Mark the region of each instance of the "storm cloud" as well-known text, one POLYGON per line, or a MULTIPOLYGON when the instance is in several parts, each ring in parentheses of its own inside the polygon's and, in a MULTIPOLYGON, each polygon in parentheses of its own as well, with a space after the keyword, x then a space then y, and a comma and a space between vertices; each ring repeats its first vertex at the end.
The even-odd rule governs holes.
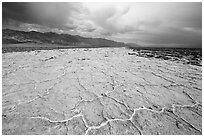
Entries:
POLYGON ((60 33, 66 33, 92 37, 100 37, 118 41, 136 43, 142 46, 167 46, 190 47, 202 47, 202 2, 188 3, 183 2, 175 3, 124 3, 60 3, 36 3, 32 2, 28 3, 18 2, 20 3, 2 2, 2 14, 3 28, 8 28, 28 31, 33 30, 44 32, 50 31, 60 33))

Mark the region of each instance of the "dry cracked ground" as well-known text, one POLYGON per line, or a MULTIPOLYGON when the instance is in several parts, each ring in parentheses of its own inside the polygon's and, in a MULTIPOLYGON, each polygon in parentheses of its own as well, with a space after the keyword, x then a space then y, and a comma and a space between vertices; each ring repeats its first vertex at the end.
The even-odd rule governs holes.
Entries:
POLYGON ((84 49, 80 49, 44 50, 40 51, 5 53, 2 56, 2 134, 74 134, 80 135, 93 134, 111 134, 115 135, 132 134, 140 135, 151 134, 202 134, 202 68, 198 66, 184 64, 166 60, 153 59, 127 55, 131 49, 119 48, 110 48, 84 49))

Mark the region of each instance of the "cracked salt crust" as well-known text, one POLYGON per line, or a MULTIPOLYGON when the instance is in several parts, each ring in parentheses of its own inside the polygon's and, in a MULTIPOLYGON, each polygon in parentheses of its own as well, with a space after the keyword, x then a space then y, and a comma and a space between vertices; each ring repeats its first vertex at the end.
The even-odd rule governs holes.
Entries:
POLYGON ((129 49, 121 48, 106 48, 85 50, 87 49, 68 49, 48 51, 44 50, 36 52, 27 52, 3 53, 2 58, 2 134, 76 134, 80 135, 93 134, 170 134, 202 134, 202 72, 201 67, 197 66, 188 65, 166 60, 156 60, 133 56, 128 55, 129 49))

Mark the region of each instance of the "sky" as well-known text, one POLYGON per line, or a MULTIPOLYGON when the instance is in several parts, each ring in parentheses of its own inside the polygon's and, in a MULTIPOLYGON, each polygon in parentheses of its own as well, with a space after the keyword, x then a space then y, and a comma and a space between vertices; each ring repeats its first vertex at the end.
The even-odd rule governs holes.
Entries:
POLYGON ((141 46, 150 46, 173 47, 202 47, 202 2, 166 2, 162 3, 150 2, 140 3, 142 2, 128 3, 123 2, 119 3, 73 3, 69 2, 65 3, 60 2, 42 3, 43 2, 37 3, 33 2, 25 3, 21 2, 15 3, 8 2, 10 3, 2 2, 2 27, 3 29, 7 28, 16 30, 48 32, 65 33, 73 35, 78 35, 86 37, 98 37, 128 43, 135 43, 141 46))

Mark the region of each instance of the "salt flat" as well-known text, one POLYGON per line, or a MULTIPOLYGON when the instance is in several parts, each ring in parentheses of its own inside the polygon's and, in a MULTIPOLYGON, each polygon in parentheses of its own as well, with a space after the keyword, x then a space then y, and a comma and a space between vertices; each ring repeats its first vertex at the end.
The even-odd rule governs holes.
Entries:
POLYGON ((91 48, 89 49, 81 48, 78 49, 44 50, 38 51, 6 53, 2 53, 2 134, 75 134, 79 135, 90 134, 152 134, 202 134, 202 67, 188 64, 177 63, 173 61, 140 57, 128 54, 132 50, 124 48, 91 48))

